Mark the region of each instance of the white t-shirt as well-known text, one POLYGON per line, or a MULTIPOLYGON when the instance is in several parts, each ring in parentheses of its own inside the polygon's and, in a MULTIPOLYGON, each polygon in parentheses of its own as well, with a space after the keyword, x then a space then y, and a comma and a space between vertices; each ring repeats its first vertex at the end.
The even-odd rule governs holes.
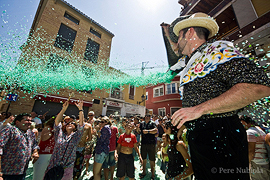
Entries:
POLYGON ((255 149, 255 153, 253 161, 257 164, 261 165, 265 165, 269 164, 269 160, 267 155, 267 151, 265 145, 265 138, 266 134, 259 128, 255 127, 251 127, 247 130, 247 134, 248 142, 256 142, 255 149))
POLYGON ((34 121, 36 125, 42 124, 42 122, 40 118, 36 117, 32 120, 34 121))

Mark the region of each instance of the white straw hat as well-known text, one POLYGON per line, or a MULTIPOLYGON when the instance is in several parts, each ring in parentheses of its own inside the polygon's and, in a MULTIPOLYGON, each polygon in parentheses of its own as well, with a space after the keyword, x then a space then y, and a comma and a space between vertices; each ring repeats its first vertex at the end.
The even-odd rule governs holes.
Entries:
POLYGON ((173 31, 174 32, 176 36, 180 36, 179 35, 180 30, 190 27, 203 27, 209 30, 210 34, 209 33, 209 38, 213 37, 218 31, 219 29, 219 27, 215 20, 211 17, 204 13, 196 13, 185 19, 179 22, 174 26, 173 31))

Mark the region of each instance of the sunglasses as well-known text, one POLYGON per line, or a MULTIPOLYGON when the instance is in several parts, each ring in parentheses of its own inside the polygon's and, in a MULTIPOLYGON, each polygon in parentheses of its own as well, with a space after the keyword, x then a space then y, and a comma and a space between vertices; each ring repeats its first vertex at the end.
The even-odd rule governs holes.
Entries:
POLYGON ((95 116, 93 115, 87 115, 90 116, 95 116))
POLYGON ((169 126, 165 126, 165 129, 169 129, 171 127, 169 126))
POLYGON ((74 122, 69 122, 65 125, 67 125, 71 124, 75 126, 77 124, 74 122))
POLYGON ((105 123, 105 121, 100 121, 100 123, 105 123))

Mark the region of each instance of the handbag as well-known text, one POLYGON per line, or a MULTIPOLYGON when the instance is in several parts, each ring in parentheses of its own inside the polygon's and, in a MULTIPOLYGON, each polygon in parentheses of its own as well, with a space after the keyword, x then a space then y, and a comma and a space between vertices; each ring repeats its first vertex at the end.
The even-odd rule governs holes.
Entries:
MULTIPOLYGON (((57 165, 50 169, 49 169, 45 175, 43 180, 61 180, 64 174, 64 169, 63 165, 64 163, 59 164, 61 165, 57 165)), ((68 147, 69 143, 73 137, 72 135, 72 137, 69 141, 64 153, 62 158, 61 161, 61 163, 63 159, 66 151, 68 147)), ((73 149, 71 152, 72 154, 73 149)))
POLYGON ((64 174, 64 169, 62 165, 58 165, 56 166, 55 166, 48 171, 45 175, 44 180, 61 180, 64 174))

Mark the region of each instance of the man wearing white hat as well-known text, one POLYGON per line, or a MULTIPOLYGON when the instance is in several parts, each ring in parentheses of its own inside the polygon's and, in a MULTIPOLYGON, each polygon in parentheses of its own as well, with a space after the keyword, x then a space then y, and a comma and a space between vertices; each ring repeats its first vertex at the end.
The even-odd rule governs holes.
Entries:
POLYGON ((207 43, 208 38, 215 36, 219 29, 218 25, 214 19, 203 13, 196 13, 190 16, 182 17, 177 18, 171 25, 162 24, 165 42, 169 59, 171 57, 179 57, 178 62, 174 64, 170 63, 170 71, 180 71, 180 88, 182 99, 182 108, 174 113, 172 117, 172 123, 179 128, 184 124, 188 130, 187 135, 195 178, 199 180, 214 179, 249 179, 249 174, 248 167, 249 163, 248 156, 248 147, 246 133, 237 115, 240 109, 255 101, 264 97, 270 96, 270 81, 264 71, 256 66, 255 63, 244 56, 235 48, 231 42, 225 41, 216 41, 212 43, 207 43))

